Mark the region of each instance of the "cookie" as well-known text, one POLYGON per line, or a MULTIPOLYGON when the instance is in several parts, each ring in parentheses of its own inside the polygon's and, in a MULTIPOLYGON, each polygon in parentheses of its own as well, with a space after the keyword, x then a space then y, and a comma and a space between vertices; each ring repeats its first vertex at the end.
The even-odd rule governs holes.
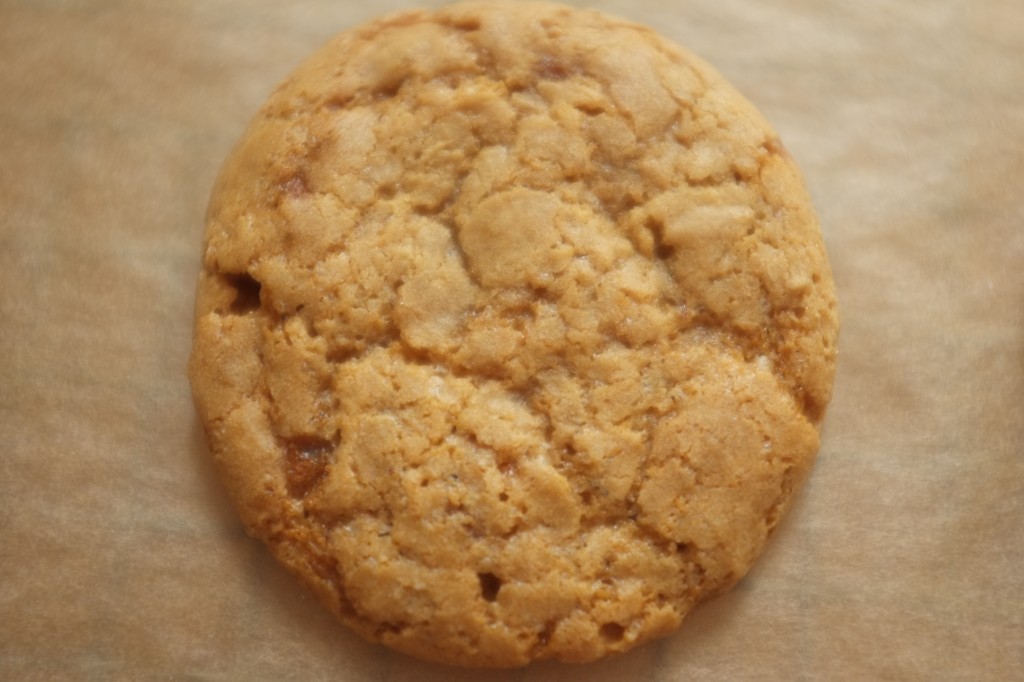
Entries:
POLYGON ((832 281, 817 221, 795 164, 761 116, 709 66, 650 30, 594 11, 522 2, 484 2, 396 14, 339 35, 274 91, 224 166, 214 189, 208 214, 190 377, 212 455, 246 526, 345 623, 362 635, 419 658, 465 666, 519 666, 540 658, 588 662, 674 631, 694 605, 731 587, 748 571, 807 475, 819 445, 818 427, 831 396, 838 322, 832 281))

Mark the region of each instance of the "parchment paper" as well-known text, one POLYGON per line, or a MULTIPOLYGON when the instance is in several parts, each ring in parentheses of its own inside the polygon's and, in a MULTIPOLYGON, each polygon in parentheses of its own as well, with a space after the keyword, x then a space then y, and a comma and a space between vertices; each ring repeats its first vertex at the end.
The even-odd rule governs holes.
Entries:
POLYGON ((362 642, 338 625, 240 527, 212 471, 193 411, 185 375, 205 205, 218 166, 270 89, 329 35, 403 3, 343 0, 1 1, 0 18, 0 680, 462 680, 1023 679, 1024 662, 1024 7, 1018 0, 954 1, 607 0, 592 5, 652 25, 713 63, 772 120, 803 169, 820 214, 840 294, 843 321, 840 367, 819 461, 796 508, 753 572, 733 592, 698 610, 676 635, 616 659, 582 667, 543 663, 519 672, 487 673, 426 665, 362 642))

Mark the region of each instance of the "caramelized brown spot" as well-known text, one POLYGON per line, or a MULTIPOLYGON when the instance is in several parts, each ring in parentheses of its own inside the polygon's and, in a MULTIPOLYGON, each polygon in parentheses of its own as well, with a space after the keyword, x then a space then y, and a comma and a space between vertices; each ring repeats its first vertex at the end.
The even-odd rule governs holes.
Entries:
POLYGON ((261 304, 260 294, 261 286, 259 282, 245 272, 238 274, 227 274, 223 275, 225 283, 235 291, 235 296, 230 306, 230 313, 237 315, 243 315, 259 309, 261 304))
POLYGON ((305 173, 301 170, 297 170, 286 178, 280 184, 281 194, 292 198, 296 198, 309 193, 310 189, 308 183, 305 173))
POLYGON ((497 598, 498 593, 501 589, 502 583, 501 579, 496 576, 492 573, 479 573, 478 578, 480 583, 481 595, 485 601, 494 602, 497 598))
POLYGON ((615 642, 619 641, 624 637, 625 629, 622 625, 612 622, 601 625, 599 632, 602 638, 609 642, 615 642))
POLYGON ((313 437, 302 437, 287 441, 285 448, 285 469, 288 492, 293 498, 304 498, 310 491, 325 475, 329 455, 334 449, 334 444, 328 441, 313 437))
POLYGON ((538 644, 543 647, 548 645, 553 635, 557 625, 557 621, 550 620, 545 623, 543 630, 538 634, 538 644))

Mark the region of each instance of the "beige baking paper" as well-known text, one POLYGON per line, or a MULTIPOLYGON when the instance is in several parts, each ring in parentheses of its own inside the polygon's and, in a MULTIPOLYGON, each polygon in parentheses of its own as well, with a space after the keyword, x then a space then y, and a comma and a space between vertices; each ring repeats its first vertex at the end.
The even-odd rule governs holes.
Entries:
POLYGON ((5 0, 0 3, 0 680, 523 680, 1024 680, 1024 3, 1017 1, 606 0, 593 6, 654 26, 714 64, 765 113, 801 165, 820 214, 842 302, 841 363, 819 460, 799 503, 756 568, 733 592, 698 610, 676 635, 615 659, 583 667, 549 663, 504 673, 454 670, 423 664, 360 641, 332 621, 242 530, 211 470, 185 378, 205 205, 218 166, 272 87, 331 34, 403 3, 343 0, 95 1, 5 0))

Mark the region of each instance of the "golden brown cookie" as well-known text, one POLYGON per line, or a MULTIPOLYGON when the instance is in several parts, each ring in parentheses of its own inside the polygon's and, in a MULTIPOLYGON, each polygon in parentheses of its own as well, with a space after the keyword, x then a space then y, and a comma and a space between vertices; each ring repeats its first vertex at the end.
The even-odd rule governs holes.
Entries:
POLYGON ((548 4, 485 2, 394 15, 342 34, 317 53, 273 93, 227 162, 214 190, 208 217, 191 371, 196 402, 214 457, 246 525, 347 624, 366 637, 422 658, 462 665, 517 666, 539 658, 589 661, 671 632, 697 603, 728 588, 748 571, 809 470, 832 385, 837 325, 833 284, 815 217, 795 165, 761 116, 707 65, 648 29, 597 13, 548 4))

